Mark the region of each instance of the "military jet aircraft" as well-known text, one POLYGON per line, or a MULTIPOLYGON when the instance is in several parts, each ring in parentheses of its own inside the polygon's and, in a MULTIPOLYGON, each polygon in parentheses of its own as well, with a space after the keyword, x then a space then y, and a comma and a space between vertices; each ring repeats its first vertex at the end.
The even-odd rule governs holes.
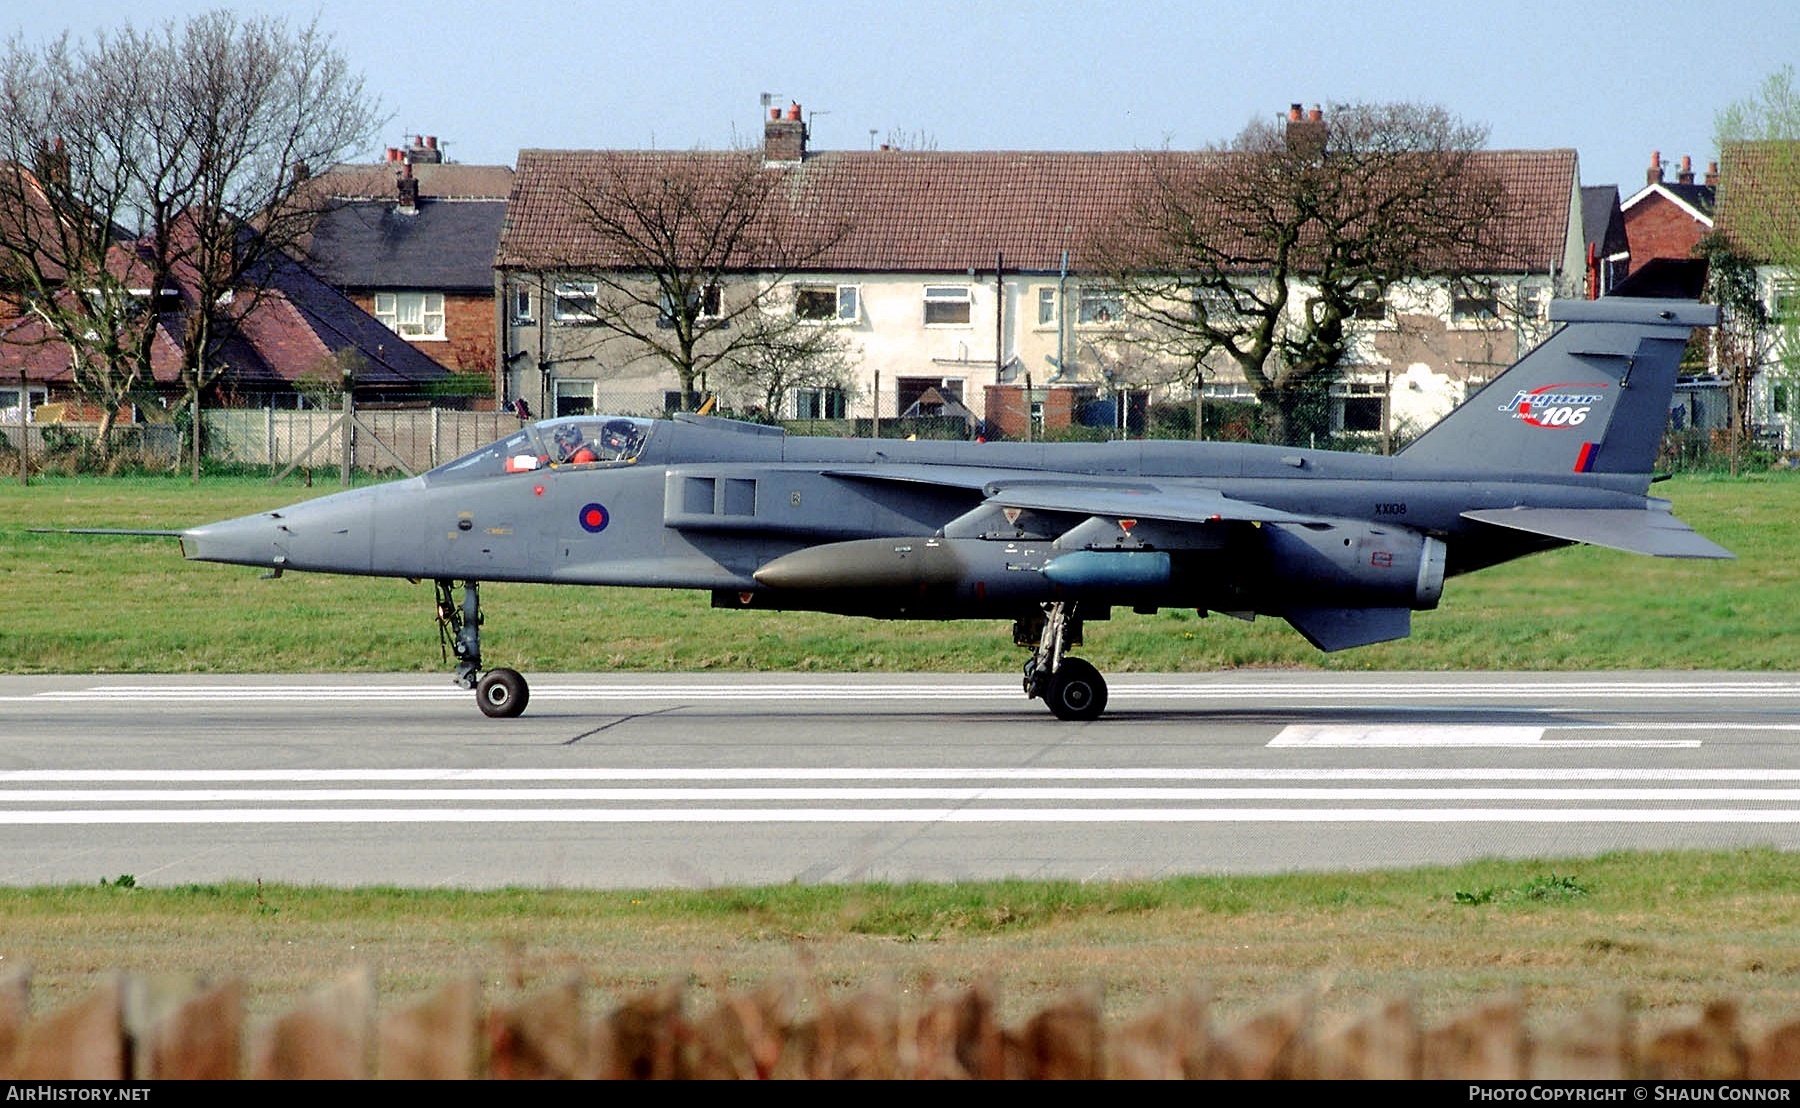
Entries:
POLYGON ((1408 636, 1412 612, 1436 607, 1447 578, 1576 542, 1662 557, 1733 557, 1674 517, 1668 501, 1647 495, 1683 348, 1693 328, 1717 323, 1718 309, 1686 300, 1612 299, 1555 302, 1551 336, 1395 456, 1212 442, 1144 441, 1062 444, 789 437, 779 429, 705 416, 548 418, 421 475, 179 532, 185 558, 285 570, 434 580, 440 621, 457 660, 456 678, 489 717, 515 717, 528 705, 528 682, 512 668, 482 669, 480 583, 502 581, 707 590, 715 608, 810 611, 889 619, 1011 620, 1015 642, 1029 649, 1022 687, 1061 720, 1096 720, 1107 705, 1107 684, 1092 664, 1072 655, 1086 621, 1171 608, 1284 619, 1321 651, 1334 651, 1408 636))

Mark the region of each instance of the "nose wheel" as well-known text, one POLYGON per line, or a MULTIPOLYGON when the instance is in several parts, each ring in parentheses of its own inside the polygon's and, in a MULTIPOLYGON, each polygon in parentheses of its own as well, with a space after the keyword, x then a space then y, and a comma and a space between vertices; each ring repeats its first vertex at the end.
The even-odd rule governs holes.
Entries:
POLYGON ((457 659, 456 683, 464 689, 475 689, 480 710, 489 718, 511 718, 522 714, 529 700, 529 687, 523 676, 513 669, 500 667, 481 675, 480 636, 481 616, 477 581, 463 581, 463 596, 459 605, 454 596, 455 581, 440 579, 435 582, 441 646, 457 659))
POLYGON ((498 668, 490 671, 478 681, 476 688, 478 706, 485 715, 495 718, 507 718, 519 716, 527 706, 529 690, 524 677, 511 668, 498 668))

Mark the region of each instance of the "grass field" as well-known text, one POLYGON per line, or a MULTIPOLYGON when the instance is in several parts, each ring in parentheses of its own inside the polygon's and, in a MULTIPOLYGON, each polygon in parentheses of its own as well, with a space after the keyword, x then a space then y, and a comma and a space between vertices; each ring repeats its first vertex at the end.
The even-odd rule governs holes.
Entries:
MULTIPOLYGON (((0 890, 0 973, 28 969, 39 1008, 68 1001, 108 972, 245 978, 257 1011, 276 1011, 354 965, 373 967, 383 1000, 409 1000, 458 974, 474 974, 497 996, 579 976, 600 1005, 673 978, 704 994, 791 974, 841 993, 891 980, 910 990, 988 981, 1014 1016, 1074 989, 1102 988, 1110 1016, 1125 1016, 1197 982, 1213 990, 1222 1013, 1245 1013, 1301 989, 1319 988, 1343 1012, 1406 993, 1441 1015, 1516 988, 1545 1017, 1624 991, 1651 1017, 1735 996, 1754 1020, 1800 1019, 1800 865, 1787 853, 1755 850, 1489 862, 1395 873, 1184 879, 1132 884, 1012 883, 618 892, 359 890, 241 886, 153 890, 111 873, 84 887, 0 890)), ((1740 556, 1733 562, 1679 562, 1577 547, 1449 582, 1440 610, 1417 615, 1411 640, 1326 656, 1278 621, 1248 623, 1176 612, 1089 625, 1085 655, 1106 671, 1166 672, 1233 667, 1368 669, 1800 669, 1799 474, 1728 478, 1682 477, 1658 486, 1683 518, 1740 556)), ((181 527, 267 508, 329 490, 270 487, 257 480, 144 479, 49 479, 0 489, 0 672, 23 673, 432 671, 442 669, 429 585, 298 575, 264 582, 254 570, 183 562, 173 540, 32 534, 30 527, 181 527)), ((1022 658, 1002 625, 898 624, 823 616, 712 611, 698 594, 495 585, 483 590, 487 661, 527 670, 1015 670, 1022 658)), ((0 748, 12 766, 29 766, 30 752, 0 748)))

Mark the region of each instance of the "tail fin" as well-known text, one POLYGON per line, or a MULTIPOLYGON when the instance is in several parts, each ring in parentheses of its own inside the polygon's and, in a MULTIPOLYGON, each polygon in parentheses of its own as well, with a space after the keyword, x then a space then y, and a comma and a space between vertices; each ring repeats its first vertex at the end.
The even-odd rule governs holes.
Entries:
POLYGON ((1562 299, 1551 304, 1549 318, 1565 325, 1399 453, 1405 461, 1519 472, 1650 474, 1665 427, 1681 357, 1693 328, 1717 324, 1719 308, 1693 301, 1610 297, 1591 301, 1562 299))

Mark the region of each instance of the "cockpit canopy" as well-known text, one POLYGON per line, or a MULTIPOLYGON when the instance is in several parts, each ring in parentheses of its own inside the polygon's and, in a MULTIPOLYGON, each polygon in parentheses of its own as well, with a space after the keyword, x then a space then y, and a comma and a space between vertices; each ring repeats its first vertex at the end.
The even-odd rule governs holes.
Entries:
POLYGON ((631 464, 639 457, 656 421, 644 418, 617 416, 577 416, 551 419, 528 425, 506 438, 429 471, 425 476, 434 483, 458 482, 547 469, 631 464))

